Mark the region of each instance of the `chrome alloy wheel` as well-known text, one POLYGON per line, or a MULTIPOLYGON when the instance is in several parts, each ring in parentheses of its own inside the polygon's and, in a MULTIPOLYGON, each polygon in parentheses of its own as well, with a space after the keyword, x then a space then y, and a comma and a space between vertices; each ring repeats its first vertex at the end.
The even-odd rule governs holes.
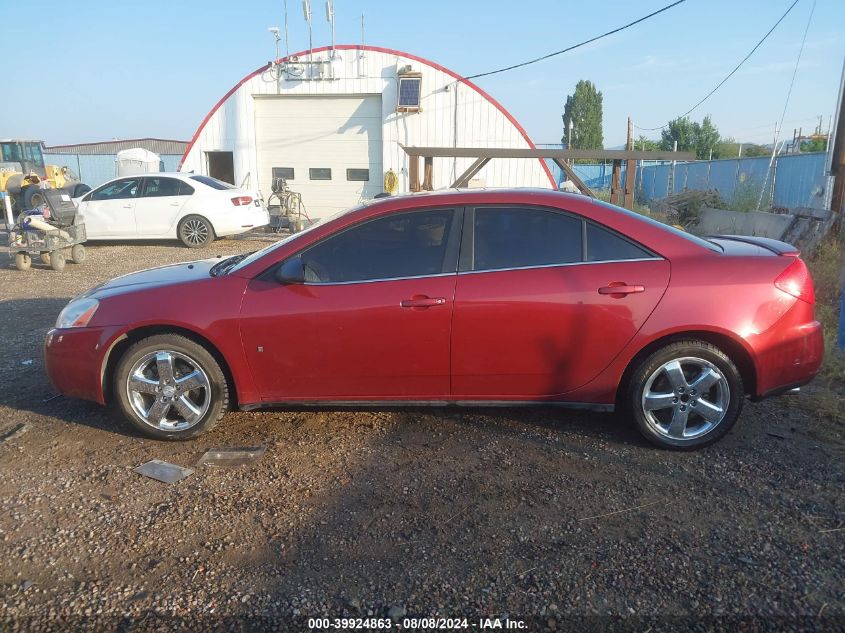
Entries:
POLYGON ((656 433, 673 440, 691 440, 708 433, 724 419, 730 403, 730 391, 727 379, 717 366, 702 358, 684 357, 669 361, 658 368, 647 380, 642 397, 642 407, 646 422, 656 433))
POLYGON ((205 222, 199 219, 188 219, 183 225, 181 229, 183 239, 187 242, 194 245, 199 245, 205 243, 209 236, 209 229, 205 222))
POLYGON ((131 369, 125 385, 127 396, 133 410, 142 421, 154 428, 165 431, 181 431, 191 428, 201 420, 208 410, 211 403, 211 386, 208 376, 196 361, 179 352, 163 350, 147 354, 137 361, 131 369))

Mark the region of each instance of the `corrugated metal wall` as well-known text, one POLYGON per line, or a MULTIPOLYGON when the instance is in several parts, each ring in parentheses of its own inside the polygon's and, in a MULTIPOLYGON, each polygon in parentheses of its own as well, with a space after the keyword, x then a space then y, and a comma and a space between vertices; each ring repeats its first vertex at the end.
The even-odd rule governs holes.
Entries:
POLYGON ((666 196, 687 189, 715 189, 727 203, 741 199, 757 200, 763 190, 763 204, 788 208, 805 207, 820 208, 824 206, 827 181, 825 174, 826 154, 822 152, 779 156, 769 171, 770 157, 761 157, 680 163, 676 164, 673 179, 671 162, 642 168, 637 190, 638 197, 645 201, 666 196), (670 192, 670 182, 674 183, 670 192))
MULTIPOLYGON (((69 167, 80 178, 81 182, 87 184, 93 188, 111 179, 116 177, 116 154, 45 154, 45 161, 49 164, 69 167)), ((161 155, 160 157, 163 163, 164 171, 176 171, 182 155, 161 155)))
MULTIPOLYGON (((673 179, 671 163, 639 163, 637 169, 637 199, 644 202, 688 189, 708 190, 715 189, 727 203, 745 201, 757 202, 764 187, 763 205, 790 208, 803 207, 824 208, 828 178, 825 174, 826 154, 822 152, 778 156, 769 172, 770 157, 760 157, 679 163, 675 165, 673 179), (670 192, 670 181, 673 185, 670 192)), ((610 189, 613 167, 609 164, 584 164, 574 163, 573 170, 593 190, 610 189)), ((557 182, 564 182, 565 176, 553 162, 548 161, 557 182)), ((623 167, 622 181, 624 187, 625 171, 623 167)), ((556 145, 544 145, 551 148, 563 147, 556 145)))

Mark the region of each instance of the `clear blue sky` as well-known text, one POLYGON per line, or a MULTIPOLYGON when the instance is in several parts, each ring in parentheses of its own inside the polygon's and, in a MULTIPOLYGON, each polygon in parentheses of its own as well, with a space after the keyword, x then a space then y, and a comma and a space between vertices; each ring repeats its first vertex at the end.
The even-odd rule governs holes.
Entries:
MULTIPOLYGON (((14 91, 3 96, 0 137, 34 137, 56 144, 149 136, 188 139, 211 106, 238 80, 273 57, 273 41, 266 27, 282 24, 282 0, 148 0, 142 3, 86 0, 53 4, 30 19, 5 19, 2 28, 6 85, 14 91)), ((605 146, 624 143, 627 115, 643 128, 659 125, 686 110, 711 89, 752 47, 790 4, 790 0, 690 0, 666 13, 590 46, 522 69, 482 79, 477 83, 509 108, 537 143, 560 141, 562 104, 579 79, 593 80, 604 94, 605 146)), ((360 14, 366 14, 366 43, 404 50, 426 57, 467 76, 545 54, 630 21, 669 3, 665 0, 605 0, 598 2, 539 0, 479 0, 408 2, 377 0, 336 0, 337 43, 360 43, 360 14)), ((745 141, 769 142, 780 115, 812 0, 802 0, 739 73, 691 117, 711 114, 722 135, 745 141)), ((845 51, 845 0, 818 0, 784 126, 790 139, 793 127, 813 128, 816 115, 824 115, 824 130, 835 107, 845 51)), ((288 0, 291 51, 307 48, 308 36, 299 0, 288 0)), ((321 0, 314 0, 314 46, 329 43, 330 35, 321 0)))

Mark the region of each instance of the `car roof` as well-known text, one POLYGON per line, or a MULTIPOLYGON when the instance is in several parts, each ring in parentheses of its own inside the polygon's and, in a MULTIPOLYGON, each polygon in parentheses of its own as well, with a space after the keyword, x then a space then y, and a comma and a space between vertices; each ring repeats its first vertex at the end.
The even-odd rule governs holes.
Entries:
POLYGON ((555 208, 581 217, 617 232, 667 259, 692 255, 712 256, 715 252, 701 240, 651 218, 584 195, 539 188, 496 188, 492 189, 452 189, 396 195, 368 201, 353 209, 327 217, 300 239, 283 241, 279 246, 241 269, 236 274, 247 277, 256 275, 294 251, 303 248, 329 235, 358 223, 406 211, 426 208, 517 205, 555 208))

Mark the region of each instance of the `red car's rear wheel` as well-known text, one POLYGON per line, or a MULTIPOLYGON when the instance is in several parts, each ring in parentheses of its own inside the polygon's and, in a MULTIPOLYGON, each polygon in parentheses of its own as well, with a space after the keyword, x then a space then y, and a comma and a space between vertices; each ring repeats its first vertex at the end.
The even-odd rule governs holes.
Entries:
POLYGON ((687 340, 670 344, 649 356, 633 373, 627 395, 627 404, 641 433, 652 442, 664 448, 693 449, 709 445, 725 435, 735 423, 741 411, 744 395, 742 379, 736 367, 729 357, 716 347, 703 341, 687 340))

